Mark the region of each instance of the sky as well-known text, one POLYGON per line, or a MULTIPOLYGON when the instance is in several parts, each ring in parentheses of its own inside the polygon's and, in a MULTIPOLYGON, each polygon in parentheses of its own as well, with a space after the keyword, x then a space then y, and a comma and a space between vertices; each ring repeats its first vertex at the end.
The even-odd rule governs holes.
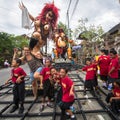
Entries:
MULTIPOLYGON (((71 0, 72 1, 69 9, 70 23, 70 27, 74 32, 74 30, 78 25, 78 20, 82 18, 88 18, 88 22, 89 24, 100 25, 102 26, 104 31, 106 32, 112 28, 114 26, 119 23, 120 17, 120 7, 119 0, 71 0), (78 1, 76 8, 75 5, 77 1, 78 1), (73 9, 75 9, 74 14, 73 13, 73 9)), ((18 3, 21 1, 19 0, 0 0, 0 31, 10 33, 8 34, 13 34, 18 35, 25 34, 29 35, 34 31, 32 30, 28 30, 21 27, 21 11, 18 6, 18 3)), ((22 1, 25 5, 30 13, 35 17, 39 14, 44 6, 45 3, 52 2, 53 0, 23 0, 22 1)), ((67 24, 67 22, 66 15, 70 0, 55 0, 54 1, 55 5, 60 9, 59 14, 60 14, 59 19, 59 21, 64 22, 62 23, 67 24)))

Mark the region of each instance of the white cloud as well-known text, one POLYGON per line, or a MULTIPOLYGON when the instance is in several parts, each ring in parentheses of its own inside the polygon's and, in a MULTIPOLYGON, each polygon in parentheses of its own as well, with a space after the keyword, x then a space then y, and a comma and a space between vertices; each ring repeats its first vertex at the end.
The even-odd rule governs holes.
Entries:
MULTIPOLYGON (((115 25, 119 23, 120 21, 119 22, 120 18, 119 19, 118 14, 113 11, 109 11, 100 16, 97 16, 94 20, 95 25, 102 25, 103 29, 106 31, 110 29, 115 25)), ((92 23, 93 23, 93 22, 92 21, 92 23)))
MULTIPOLYGON (((79 18, 88 18, 90 25, 91 23, 96 25, 101 24, 101 25, 105 31, 107 31, 116 24, 118 24, 120 16, 119 9, 120 5, 118 1, 116 0, 108 0, 102 1, 104 0, 79 0, 79 2, 77 6, 74 14, 72 18, 73 19, 70 19, 70 26, 71 28, 75 28, 77 26, 79 18)), ((21 12, 18 6, 18 4, 20 0, 0 0, 0 13, 1 17, 0 22, 0 31, 4 31, 10 33, 18 35, 19 34, 27 34, 33 31, 24 30, 26 29, 21 28, 21 12)), ((54 1, 52 0, 22 0, 28 9, 30 13, 34 16, 37 16, 41 11, 45 3, 54 1)), ((62 21, 63 23, 67 23, 66 19, 66 15, 68 6, 69 0, 53 0, 55 1, 55 5, 60 9, 60 16, 59 21, 62 21)), ((72 1, 69 12, 70 18, 73 11, 75 3, 78 0, 72 0, 72 1)))

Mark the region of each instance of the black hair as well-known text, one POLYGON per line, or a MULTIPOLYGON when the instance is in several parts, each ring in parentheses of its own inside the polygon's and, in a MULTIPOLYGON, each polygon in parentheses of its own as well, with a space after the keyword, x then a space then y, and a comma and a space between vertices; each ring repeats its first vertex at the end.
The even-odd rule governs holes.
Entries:
POLYGON ((87 58, 86 57, 85 62, 87 61, 91 61, 91 58, 87 58))
POLYGON ((19 67, 22 63, 21 59, 15 58, 17 59, 13 59, 15 60, 18 65, 19 63, 19 67))
POLYGON ((105 53, 105 49, 101 49, 100 51, 104 53, 105 53))
POLYGON ((106 55, 108 55, 108 50, 104 49, 99 50, 106 55))
POLYGON ((49 60, 51 64, 52 62, 52 61, 50 57, 46 57, 45 59, 45 63, 48 59, 49 60))
POLYGON ((114 51, 116 49, 112 48, 111 47, 110 51, 114 51))
POLYGON ((117 51, 112 49, 111 51, 110 49, 110 53, 114 54, 115 56, 117 53, 117 51))
POLYGON ((60 71, 62 69, 65 70, 66 73, 68 73, 68 69, 64 67, 63 67, 61 68, 60 67, 60 71))
POLYGON ((55 69, 56 69, 53 65, 50 69, 50 70, 55 69))
POLYGON ((32 49, 37 45, 38 41, 38 39, 31 37, 30 39, 29 46, 30 50, 34 50, 32 49))
POLYGON ((118 79, 114 82, 120 87, 120 79, 118 79))
POLYGON ((56 68, 52 66, 50 69, 50 73, 51 71, 52 70, 54 69, 57 70, 56 68))

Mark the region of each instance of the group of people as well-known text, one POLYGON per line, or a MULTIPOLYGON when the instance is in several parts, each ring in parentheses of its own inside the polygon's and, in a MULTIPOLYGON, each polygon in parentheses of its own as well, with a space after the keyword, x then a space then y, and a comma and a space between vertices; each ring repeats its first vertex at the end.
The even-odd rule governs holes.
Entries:
MULTIPOLYGON (((59 87, 60 87, 59 92, 59 96, 55 99, 57 99, 57 102, 61 109, 62 110, 61 115, 61 120, 67 119, 66 118, 66 112, 71 119, 72 120, 76 120, 76 118, 71 109, 70 109, 74 102, 74 84, 72 80, 68 77, 67 73, 67 69, 63 68, 61 68, 58 72, 55 67, 52 66, 52 62, 50 58, 46 57, 44 61, 43 60, 43 55, 41 52, 34 54, 32 54, 31 49, 30 51, 29 47, 24 47, 24 53, 22 57, 20 58, 16 58, 17 53, 15 50, 14 52, 12 64, 13 69, 11 71, 11 77, 10 79, 6 81, 6 85, 11 79, 14 85, 13 90, 13 99, 14 105, 10 112, 11 114, 19 108, 19 112, 20 114, 24 112, 24 108, 25 90, 25 83, 24 79, 27 74, 25 72, 20 66, 23 61, 27 63, 30 69, 30 79, 33 89, 33 94, 35 99, 35 101, 38 96, 38 88, 43 89, 42 102, 40 108, 40 113, 44 110, 46 106, 51 107, 53 107, 53 102, 51 101, 55 98, 55 94, 59 87), (39 81, 39 87, 38 85, 38 80, 39 81)), ((120 79, 119 72, 119 64, 120 66, 119 60, 119 56, 118 56, 116 51, 113 49, 110 50, 109 55, 107 50, 103 49, 97 61, 96 60, 92 60, 89 58, 86 59, 86 66, 81 69, 84 71, 86 71, 86 75, 84 87, 84 94, 86 94, 86 89, 89 88, 94 91, 98 90, 97 72, 98 68, 99 65, 100 71, 100 77, 103 82, 103 87, 111 91, 107 96, 106 98, 106 102, 111 104, 111 108, 115 113, 119 113, 120 105, 120 82, 119 77, 120 79)))
POLYGON ((10 111, 10 114, 14 112, 19 108, 18 114, 22 114, 24 111, 25 89, 25 83, 24 79, 27 74, 25 73, 24 69, 20 67, 20 66, 22 62, 26 62, 28 65, 30 69, 30 81, 32 85, 33 95, 34 95, 34 99, 35 101, 38 97, 38 87, 43 90, 42 98, 42 102, 40 108, 40 112, 44 111, 45 106, 53 107, 52 99, 54 99, 55 91, 57 91, 56 89, 60 87, 59 91, 61 95, 61 96, 57 97, 57 102, 61 109, 61 120, 65 120, 66 118, 66 112, 71 120, 76 120, 76 118, 71 109, 70 109, 72 105, 74 102, 74 85, 73 81, 69 78, 67 74, 67 70, 64 68, 62 68, 58 71, 52 66, 51 61, 48 57, 45 58, 40 50, 40 48, 46 45, 47 39, 50 37, 52 37, 52 33, 56 27, 59 14, 58 13, 59 9, 53 4, 55 3, 46 3, 40 14, 36 17, 33 17, 28 11, 25 5, 21 2, 20 4, 19 2, 19 6, 22 11, 22 20, 23 26, 21 27, 28 28, 28 30, 31 26, 30 27, 30 22, 31 20, 34 24, 34 31, 30 39, 29 46, 30 47, 26 46, 23 48, 23 56, 19 58, 17 58, 17 51, 18 50, 14 49, 14 53, 12 63, 11 77, 6 81, 6 84, 8 84, 10 80, 14 84, 13 89, 13 101, 14 105, 10 111), (45 98, 47 97, 48 99, 45 98))
POLYGON ((20 67, 20 66, 22 62, 26 62, 28 65, 30 69, 30 81, 32 85, 33 89, 32 88, 34 97, 35 101, 38 97, 38 87, 40 87, 40 89, 43 89, 42 102, 40 106, 40 112, 42 112, 45 108, 46 106, 51 107, 54 105, 52 101, 53 100, 57 90, 60 86, 60 91, 61 97, 59 94, 57 98, 57 102, 61 109, 61 120, 64 120, 66 116, 66 112, 68 113, 68 117, 72 118, 70 119, 72 120, 76 120, 76 118, 71 109, 70 109, 74 102, 74 85, 73 81, 69 78, 67 74, 67 70, 65 68, 61 68, 58 72, 55 67, 52 66, 52 62, 50 58, 46 57, 44 61, 43 60, 43 55, 41 52, 34 54, 32 54, 31 49, 30 51, 29 47, 24 47, 24 49, 23 56, 19 58, 16 58, 17 52, 15 49, 14 52, 12 63, 11 77, 10 79, 6 81, 6 85, 10 80, 14 84, 13 89, 13 101, 14 105, 10 111, 10 113, 12 113, 16 111, 19 107, 19 114, 23 113, 24 112, 24 108, 25 90, 25 83, 24 79, 26 75, 25 71, 20 67))
POLYGON ((106 102, 111 104, 111 108, 113 112, 118 113, 119 113, 120 105, 120 74, 120 59, 115 49, 112 48, 108 53, 108 50, 103 49, 101 50, 101 54, 98 58, 98 60, 93 59, 92 61, 90 58, 87 58, 86 61, 86 66, 85 66, 81 69, 84 71, 86 71, 86 75, 84 87, 84 94, 86 94, 86 88, 88 88, 94 91, 94 92, 98 92, 98 80, 97 82, 98 74, 98 69, 100 72, 100 78, 103 82, 103 87, 111 92, 107 95, 106 102))

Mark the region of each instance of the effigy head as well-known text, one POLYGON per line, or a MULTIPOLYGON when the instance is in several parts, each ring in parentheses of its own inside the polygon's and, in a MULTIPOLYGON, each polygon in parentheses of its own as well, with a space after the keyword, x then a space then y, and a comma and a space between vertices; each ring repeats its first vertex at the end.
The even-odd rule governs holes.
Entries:
POLYGON ((40 16, 37 16, 37 20, 38 19, 43 23, 47 22, 51 23, 51 24, 53 28, 57 25, 57 21, 59 16, 59 12, 58 14, 59 9, 53 4, 55 3, 46 3, 43 9, 42 8, 42 12, 38 15, 40 16))
POLYGON ((54 34, 54 38, 53 36, 54 40, 54 42, 55 42, 57 47, 63 47, 61 48, 66 47, 67 44, 66 43, 67 41, 66 36, 63 30, 61 29, 57 29, 54 34))

